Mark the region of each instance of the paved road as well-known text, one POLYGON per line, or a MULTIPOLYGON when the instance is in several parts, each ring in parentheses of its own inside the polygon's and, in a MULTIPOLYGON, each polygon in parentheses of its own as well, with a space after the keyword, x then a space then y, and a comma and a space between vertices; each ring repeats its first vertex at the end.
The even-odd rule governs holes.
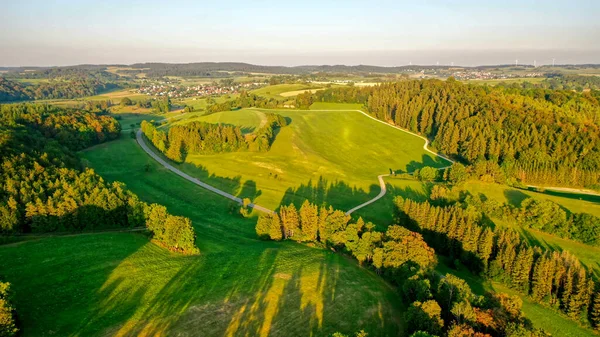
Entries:
MULTIPOLYGON (((242 199, 219 189, 201 181, 187 174, 176 168, 152 151, 146 143, 143 136, 141 130, 137 130, 136 137, 137 141, 144 151, 163 166, 169 170, 189 181, 195 184, 212 192, 220 195, 236 202, 240 204, 244 203, 242 199)), ((253 203, 250 203, 248 206, 265 213, 274 213, 274 211, 253 203)))

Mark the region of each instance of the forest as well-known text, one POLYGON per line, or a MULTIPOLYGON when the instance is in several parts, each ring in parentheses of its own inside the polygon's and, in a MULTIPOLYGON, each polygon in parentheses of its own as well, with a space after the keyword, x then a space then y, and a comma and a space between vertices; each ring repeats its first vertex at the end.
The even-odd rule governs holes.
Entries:
POLYGON ((598 126, 600 115, 599 92, 593 91, 580 93, 539 88, 505 87, 494 87, 464 84, 451 79, 445 81, 436 80, 410 81, 383 84, 373 87, 354 87, 332 88, 314 93, 306 93, 296 96, 296 107, 306 107, 316 102, 362 103, 370 114, 379 119, 425 136, 432 141, 431 145, 437 150, 462 162, 470 165, 486 161, 496 163, 504 174, 506 183, 538 184, 595 188, 600 188, 600 133, 598 126))
POLYGON ((119 88, 118 84, 94 78, 74 78, 67 81, 63 80, 52 80, 48 82, 41 82, 37 84, 25 85, 19 82, 5 78, 0 77, 0 102, 8 102, 28 100, 57 99, 69 99, 96 95, 111 90, 119 88))
MULTIPOLYGON (((378 232, 374 223, 365 223, 361 217, 354 222, 342 211, 315 205, 306 200, 298 210, 294 204, 281 206, 278 213, 260 214, 256 224, 256 233, 261 239, 280 240, 290 240, 310 243, 329 248, 354 257, 362 265, 375 271, 398 287, 402 297, 410 305, 404 315, 406 323, 405 334, 415 336, 432 336, 444 333, 448 336, 544 336, 543 332, 533 329, 521 312, 522 301, 516 296, 489 293, 482 296, 475 295, 465 281, 451 274, 441 275, 434 270, 437 260, 434 250, 426 242, 422 235, 397 225, 389 226, 385 232, 378 232)), ((483 244, 491 252, 492 242, 483 244)), ((485 238, 492 238, 485 233, 485 238)))
POLYGON ((145 121, 141 122, 141 130, 146 137, 156 148, 170 159, 176 162, 184 162, 186 154, 208 154, 228 152, 245 151, 261 152, 268 151, 275 138, 275 129, 287 126, 287 121, 283 116, 273 113, 265 113, 266 119, 265 125, 252 133, 244 135, 240 127, 235 126, 202 122, 192 122, 181 125, 174 125, 166 132, 157 128, 151 123, 145 121))
POLYGON ((189 219, 170 215, 164 206, 155 204, 149 205, 141 201, 120 182, 107 183, 91 169, 84 168, 74 152, 119 137, 120 125, 112 117, 102 116, 86 111, 66 110, 46 105, 21 104, 17 105, 1 105, 0 110, 0 154, 2 161, 0 168, 0 233, 4 235, 29 233, 76 232, 110 229, 146 227, 150 231, 155 242, 169 249, 186 253, 197 253, 195 234, 189 219))
POLYGON ((395 200, 398 223, 422 234, 426 242, 436 249, 437 253, 446 256, 455 261, 455 265, 464 265, 473 272, 503 283, 520 292, 563 313, 572 319, 578 321, 589 321, 589 326, 600 327, 600 293, 591 275, 575 256, 566 251, 560 252, 532 246, 515 231, 510 229, 494 228, 486 223, 486 214, 479 208, 472 205, 457 204, 436 206, 427 201, 417 202, 397 196, 395 200))

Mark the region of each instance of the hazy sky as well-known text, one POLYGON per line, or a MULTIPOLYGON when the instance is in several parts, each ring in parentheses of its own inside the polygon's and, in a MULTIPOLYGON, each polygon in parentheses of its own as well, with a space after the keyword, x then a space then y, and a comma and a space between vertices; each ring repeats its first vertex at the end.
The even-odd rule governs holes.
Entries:
POLYGON ((89 63, 104 63, 235 61, 275 65, 328 64, 357 64, 390 65, 450 63, 465 65, 514 63, 516 58, 521 63, 549 64, 554 56, 558 63, 600 63, 600 0, 529 1, 525 0, 479 1, 355 1, 351 0, 241 1, 212 0, 208 1, 130 1, 0 0, 0 66, 37 65, 63 65, 89 63))

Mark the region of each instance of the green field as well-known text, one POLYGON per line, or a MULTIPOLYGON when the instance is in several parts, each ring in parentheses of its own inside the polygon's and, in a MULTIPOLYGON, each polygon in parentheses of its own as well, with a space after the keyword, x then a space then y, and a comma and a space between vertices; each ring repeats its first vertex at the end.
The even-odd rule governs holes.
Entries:
POLYGON ((241 110, 220 112, 208 115, 204 115, 203 113, 189 113, 184 117, 178 118, 170 123, 168 125, 175 125, 188 123, 194 121, 212 123, 217 123, 240 126, 244 133, 252 132, 266 122, 266 118, 263 112, 253 109, 245 109, 241 110))
POLYGON ((159 166, 142 151, 132 138, 125 138, 98 146, 81 154, 105 179, 124 181, 130 189, 147 201, 164 203, 172 213, 190 217, 194 221, 202 256, 186 257, 171 254, 151 244, 142 234, 124 233, 110 233, 48 238, 0 247, 0 257, 4 262, 4 278, 14 284, 17 305, 25 336, 81 336, 111 334, 126 336, 192 334, 202 330, 204 335, 263 335, 279 336, 302 335, 323 335, 338 331, 351 332, 363 328, 373 336, 396 335, 401 327, 402 306, 395 291, 377 275, 361 268, 352 260, 333 252, 288 242, 279 243, 258 241, 254 232, 255 219, 244 219, 237 215, 229 202, 184 180, 159 166), (150 165, 150 173, 143 170, 146 163, 150 165))
POLYGON ((283 93, 298 91, 303 90, 318 89, 323 88, 323 86, 303 84, 280 84, 278 85, 271 85, 258 89, 251 91, 251 93, 261 96, 269 98, 281 99, 289 99, 294 97, 285 97, 280 95, 283 93))
MULTIPOLYGON (((178 166, 181 170, 234 195, 250 198, 254 202, 274 210, 281 204, 300 203, 309 198, 318 204, 325 203, 340 209, 347 210, 374 197, 380 191, 376 176, 392 169, 407 172, 424 165, 440 167, 446 166, 447 162, 424 151, 423 140, 372 120, 356 111, 328 111, 274 110, 291 120, 290 125, 279 130, 271 149, 265 153, 241 152, 210 155, 188 155, 184 164, 178 166)), ((192 119, 194 120, 220 121, 245 127, 257 125, 256 115, 270 110, 248 109, 221 113, 192 119)), ((380 210, 377 203, 358 211, 356 215, 364 215, 374 221, 389 220, 388 214, 380 210)))

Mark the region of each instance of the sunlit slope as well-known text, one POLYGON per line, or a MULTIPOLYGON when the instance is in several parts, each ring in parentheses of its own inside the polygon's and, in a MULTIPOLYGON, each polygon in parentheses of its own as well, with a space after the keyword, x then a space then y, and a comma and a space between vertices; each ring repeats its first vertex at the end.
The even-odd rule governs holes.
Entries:
POLYGON ((244 109, 240 110, 219 112, 208 115, 195 114, 177 119, 175 122, 171 123, 171 125, 179 125, 191 122, 204 122, 217 124, 217 123, 237 126, 241 127, 243 132, 251 132, 262 125, 266 122, 266 118, 263 112, 253 109, 244 109))
MULTIPOLYGON (((282 203, 300 202, 307 198, 319 203, 325 202, 341 209, 349 209, 371 198, 379 192, 376 175, 387 173, 392 169, 402 172, 410 172, 424 165, 439 167, 447 166, 447 162, 423 150, 424 140, 370 119, 356 111, 326 111, 266 110, 281 114, 291 121, 290 125, 279 130, 275 141, 269 151, 264 153, 242 152, 208 155, 188 155, 185 164, 178 166, 184 171, 208 182, 232 194, 249 198, 261 205, 275 209, 282 203)), ((235 112, 227 112, 227 116, 235 116, 235 112)), ((230 120, 230 124, 242 124, 234 122, 230 120)))
POLYGON ((395 291, 378 276, 360 267, 352 260, 327 250, 312 248, 290 242, 267 242, 258 240, 254 231, 255 218, 245 219, 238 215, 229 200, 220 198, 164 169, 146 155, 133 139, 125 138, 101 145, 83 153, 84 160, 107 180, 121 180, 144 201, 164 203, 173 214, 191 217, 197 232, 201 255, 188 257, 169 253, 157 247, 140 234, 126 233, 57 237, 0 247, 0 257, 5 265, 5 278, 13 283, 25 336, 83 336, 106 335, 130 336, 179 335, 231 336, 293 336, 328 335, 336 331, 351 332, 364 329, 372 336, 397 335, 401 327, 403 308, 395 291))

